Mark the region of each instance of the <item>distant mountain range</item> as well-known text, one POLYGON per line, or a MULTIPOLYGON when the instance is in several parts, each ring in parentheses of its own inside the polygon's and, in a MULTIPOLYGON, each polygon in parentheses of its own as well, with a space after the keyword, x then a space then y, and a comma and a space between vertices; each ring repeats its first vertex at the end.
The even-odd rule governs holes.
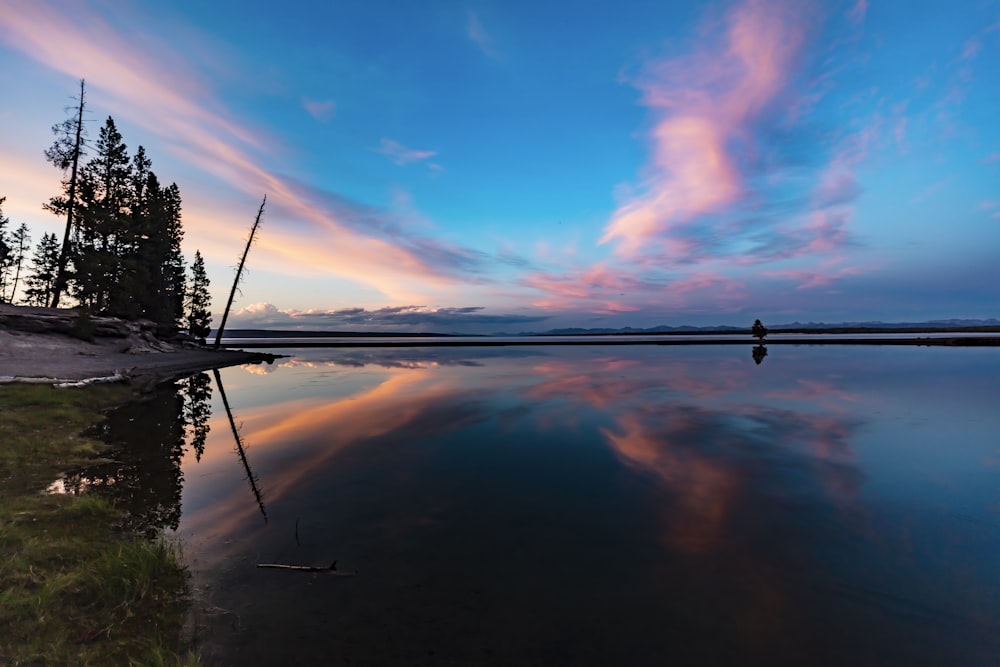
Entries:
MULTIPOLYGON (((767 325, 769 333, 854 333, 877 332, 886 333, 919 331, 934 332, 949 331, 1000 332, 1000 319, 949 319, 918 322, 891 322, 871 321, 838 323, 796 322, 783 324, 767 325)), ((541 332, 523 332, 515 334, 496 333, 492 336, 575 336, 598 335, 690 335, 730 333, 734 334, 749 333, 749 327, 719 326, 661 326, 647 328, 567 328, 553 329, 541 332)), ((341 337, 434 337, 471 336, 463 333, 394 332, 326 331, 308 331, 253 329, 226 329, 226 338, 268 338, 289 337, 304 338, 341 337)))
MULTIPOLYGON (((810 332, 843 333, 911 331, 915 330, 932 331, 969 331, 1000 330, 1000 320, 993 318, 987 319, 950 319, 919 322, 891 322, 871 321, 838 323, 796 322, 783 324, 767 325, 769 333, 795 333, 810 332)), ((687 326, 658 326, 650 328, 570 328, 554 329, 543 332, 525 332, 516 335, 543 335, 547 336, 588 335, 708 334, 749 332, 749 327, 738 327, 722 325, 701 327, 687 326)))

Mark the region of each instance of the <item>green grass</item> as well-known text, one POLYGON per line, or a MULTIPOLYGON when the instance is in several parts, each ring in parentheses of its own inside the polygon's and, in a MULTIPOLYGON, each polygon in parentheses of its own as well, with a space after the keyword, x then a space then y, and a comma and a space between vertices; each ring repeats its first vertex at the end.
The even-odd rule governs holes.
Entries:
POLYGON ((78 389, 58 389, 36 385, 0 386, 0 582, 0 665, 198 665, 180 637, 187 606, 187 575, 180 561, 178 546, 162 537, 151 540, 121 531, 119 512, 99 497, 47 495, 40 492, 64 470, 91 458, 102 446, 78 434, 101 419, 101 411, 131 398, 128 387, 97 386, 78 389))

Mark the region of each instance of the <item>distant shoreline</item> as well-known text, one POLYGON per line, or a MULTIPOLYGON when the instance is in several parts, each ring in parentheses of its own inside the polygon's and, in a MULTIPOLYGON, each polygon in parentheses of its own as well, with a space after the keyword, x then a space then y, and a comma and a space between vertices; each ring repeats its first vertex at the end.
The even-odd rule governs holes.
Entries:
POLYGON ((693 340, 664 340, 661 336, 652 335, 643 339, 613 340, 594 340, 592 336, 579 336, 580 340, 553 340, 541 336, 536 340, 492 338, 488 340, 457 340, 445 337, 438 340, 420 340, 371 341, 367 340, 324 342, 303 341, 291 343, 270 341, 264 339, 260 342, 247 342, 244 338, 238 343, 223 346, 243 349, 280 348, 384 348, 453 347, 610 346, 658 345, 663 346, 760 345, 849 345, 955 347, 1000 347, 1000 336, 932 337, 919 336, 875 339, 871 338, 828 338, 818 337, 766 340, 762 341, 735 336, 729 339, 693 340))

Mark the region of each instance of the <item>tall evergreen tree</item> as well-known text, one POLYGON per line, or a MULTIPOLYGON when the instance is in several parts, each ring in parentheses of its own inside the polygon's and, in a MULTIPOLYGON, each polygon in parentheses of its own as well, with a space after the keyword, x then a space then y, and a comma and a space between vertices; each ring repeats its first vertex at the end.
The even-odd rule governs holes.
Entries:
POLYGON ((69 170, 69 177, 63 181, 63 195, 52 198, 44 207, 56 214, 66 216, 66 226, 58 265, 56 282, 52 294, 51 307, 58 307, 60 298, 68 280, 67 270, 71 252, 71 232, 74 226, 74 217, 76 210, 79 160, 83 154, 86 134, 83 119, 85 104, 85 82, 81 79, 79 96, 73 115, 51 128, 57 139, 45 152, 45 158, 65 174, 69 170))
POLYGON ((99 312, 111 312, 111 293, 119 285, 122 278, 122 257, 127 251, 126 235, 130 200, 129 175, 129 158, 127 149, 113 119, 109 117, 101 129, 95 148, 95 155, 83 169, 81 185, 81 203, 77 226, 79 230, 74 257, 76 268, 76 297, 85 305, 99 312))
POLYGON ((25 301, 28 305, 39 306, 44 306, 49 303, 54 290, 58 269, 60 254, 60 247, 56 234, 43 234, 31 260, 28 274, 25 279, 25 301))
POLYGON ((163 228, 165 253, 162 259, 161 269, 164 280, 163 300, 165 308, 165 315, 169 318, 161 321, 179 324, 183 318, 186 276, 185 260, 182 251, 183 231, 181 213, 181 201, 180 190, 175 182, 166 188, 165 194, 164 209, 166 214, 163 228))
POLYGON ((151 202, 159 197, 159 186, 156 177, 150 170, 152 164, 143 146, 139 146, 131 164, 129 175, 129 225, 123 236, 121 244, 122 250, 121 261, 122 279, 114 295, 112 310, 125 317, 136 318, 142 315, 151 289, 150 284, 154 271, 148 245, 151 227, 151 202))
POLYGON ((145 209, 141 215, 135 218, 133 230, 136 239, 130 254, 125 259, 127 279, 124 284, 122 294, 129 304, 128 316, 148 318, 160 324, 176 326, 180 324, 184 314, 185 265, 181 249, 183 234, 181 219, 181 202, 179 188, 174 184, 162 189, 155 174, 149 171, 144 191, 145 209))
POLYGON ((191 268, 191 278, 186 297, 186 318, 188 331, 192 337, 204 340, 210 332, 211 316, 210 308, 211 304, 211 299, 208 289, 210 283, 206 272, 202 255, 196 250, 191 268))

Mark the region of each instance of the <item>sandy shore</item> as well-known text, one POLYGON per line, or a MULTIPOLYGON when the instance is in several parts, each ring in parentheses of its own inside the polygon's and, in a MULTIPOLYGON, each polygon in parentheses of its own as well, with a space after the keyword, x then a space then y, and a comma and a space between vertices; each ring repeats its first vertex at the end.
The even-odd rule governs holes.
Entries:
POLYGON ((247 363, 263 363, 273 356, 233 350, 194 349, 185 347, 167 346, 170 351, 146 351, 139 353, 126 352, 128 345, 122 339, 98 338, 92 343, 59 334, 39 333, 0 329, 0 383, 24 381, 57 383, 76 382, 98 378, 124 379, 160 375, 168 376, 247 363))

